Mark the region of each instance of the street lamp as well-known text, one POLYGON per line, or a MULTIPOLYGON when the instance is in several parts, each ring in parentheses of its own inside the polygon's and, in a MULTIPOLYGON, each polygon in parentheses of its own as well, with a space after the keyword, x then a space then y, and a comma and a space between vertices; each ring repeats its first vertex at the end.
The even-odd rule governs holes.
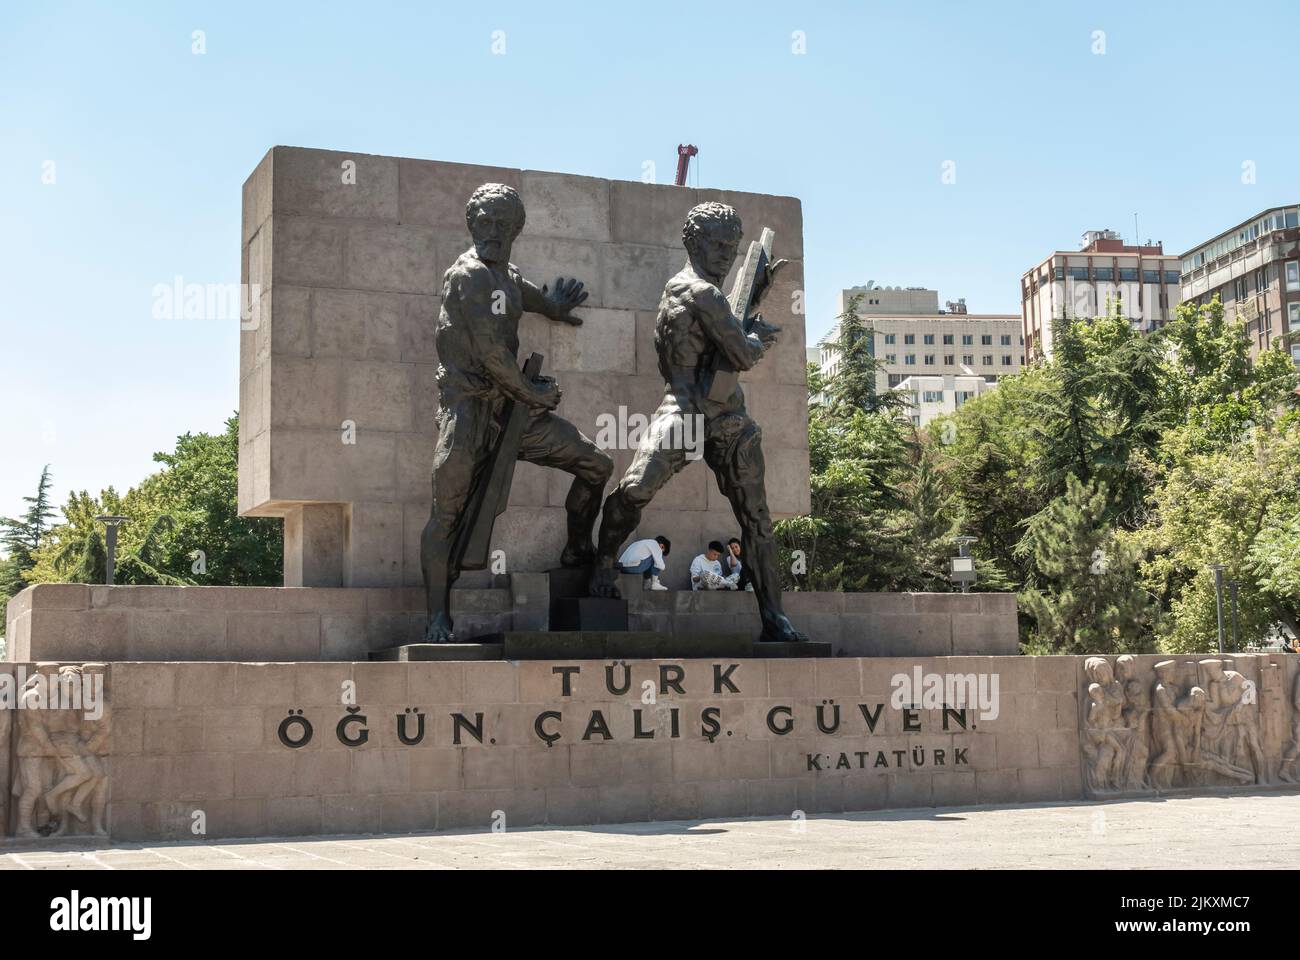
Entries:
POLYGON ((1223 571, 1227 568, 1222 564, 1211 564, 1208 568, 1214 572, 1216 602, 1218 645, 1218 652, 1221 654, 1225 652, 1224 635, 1223 591, 1223 571))
POLYGON ((1234 651, 1238 651, 1241 649, 1238 635, 1238 596, 1239 580, 1233 579, 1227 582, 1231 604, 1232 643, 1234 651))
POLYGON ((100 515, 95 517, 96 520, 104 523, 106 527, 106 577, 105 581, 106 585, 114 585, 115 558, 117 539, 117 527, 129 519, 125 517, 112 515, 100 515))
POLYGON ((977 581, 977 575, 975 570, 974 559, 970 554, 968 548, 970 544, 976 542, 977 538, 970 536, 960 536, 952 538, 952 542, 956 543, 958 548, 958 555, 950 559, 950 578, 954 584, 960 584, 961 592, 968 593, 970 585, 977 581))

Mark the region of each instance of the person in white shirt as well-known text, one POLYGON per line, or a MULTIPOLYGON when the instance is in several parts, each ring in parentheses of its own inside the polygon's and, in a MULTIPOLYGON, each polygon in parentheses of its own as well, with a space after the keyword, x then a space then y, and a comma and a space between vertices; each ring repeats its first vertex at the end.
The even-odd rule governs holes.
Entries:
POLYGON ((737 584, 725 576, 719 559, 725 551, 723 545, 717 541, 711 541, 704 553, 697 556, 693 561, 690 568, 692 590, 734 590, 737 584))
POLYGON ((641 539, 630 544, 620 557, 618 563, 620 572, 630 574, 643 574, 645 590, 668 590, 659 580, 659 576, 666 568, 666 558, 670 552, 671 543, 666 537, 658 536, 652 539, 641 539))

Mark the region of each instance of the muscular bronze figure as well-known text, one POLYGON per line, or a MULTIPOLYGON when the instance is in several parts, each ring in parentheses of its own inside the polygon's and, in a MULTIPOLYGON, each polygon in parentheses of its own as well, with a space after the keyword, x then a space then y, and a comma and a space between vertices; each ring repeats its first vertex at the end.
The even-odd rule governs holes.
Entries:
MULTIPOLYGON (((605 501, 591 586, 593 596, 618 596, 614 563, 619 548, 637 526, 643 509, 666 483, 688 463, 687 450, 673 439, 685 436, 683 417, 703 415, 705 426, 705 458, 736 517, 762 621, 762 641, 804 641, 808 638, 793 628, 782 609, 776 550, 764 486, 764 465, 759 428, 746 412, 743 393, 732 377, 730 390, 711 391, 720 366, 744 371, 757 363, 775 342, 779 329, 755 317, 747 334, 743 317, 736 316, 720 287, 735 261, 742 232, 741 219, 732 207, 711 201, 692 208, 682 228, 688 263, 666 284, 657 315, 655 338, 659 369, 665 380, 665 394, 625 476, 605 501)), ((761 271, 750 305, 757 304, 780 262, 761 271)))
POLYGON ((588 298, 580 281, 559 279, 553 289, 535 287, 509 260, 512 245, 524 226, 525 212, 519 193, 507 185, 488 183, 475 190, 467 203, 466 220, 474 244, 445 272, 436 337, 440 409, 432 479, 433 505, 420 542, 429 621, 424 642, 452 642, 453 634, 449 591, 460 575, 467 525, 474 519, 473 497, 482 495, 481 487, 507 401, 525 404, 530 412, 517 459, 559 468, 575 476, 566 500, 569 534, 559 562, 565 567, 589 566, 595 554, 591 538, 604 487, 613 470, 613 460, 569 422, 552 413, 562 396, 553 378, 525 378, 518 365, 518 322, 524 310, 578 326, 582 321, 570 312, 588 298))

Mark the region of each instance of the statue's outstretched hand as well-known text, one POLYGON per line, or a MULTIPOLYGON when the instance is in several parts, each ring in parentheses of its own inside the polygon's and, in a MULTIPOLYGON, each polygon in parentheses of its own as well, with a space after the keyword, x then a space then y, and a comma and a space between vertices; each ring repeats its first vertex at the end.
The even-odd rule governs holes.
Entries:
POLYGON ((562 321, 576 326, 582 324, 582 318, 571 315, 571 311, 585 301, 590 294, 583 289, 583 283, 571 278, 567 280, 561 277, 556 280, 553 292, 546 284, 542 288, 542 293, 551 306, 550 317, 555 320, 562 321))

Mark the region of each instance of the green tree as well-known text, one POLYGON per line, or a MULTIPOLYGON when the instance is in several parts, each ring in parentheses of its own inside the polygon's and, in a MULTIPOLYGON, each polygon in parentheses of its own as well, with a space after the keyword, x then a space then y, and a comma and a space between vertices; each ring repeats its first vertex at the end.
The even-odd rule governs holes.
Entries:
POLYGON ((874 355, 874 331, 867 325, 858 311, 863 296, 857 293, 849 299, 842 314, 837 318, 839 333, 835 343, 838 369, 834 375, 824 381, 824 388, 834 414, 841 417, 849 416, 854 410, 869 413, 899 413, 907 407, 907 399, 896 391, 887 388, 882 394, 876 388, 885 367, 874 355))
POLYGON ((35 555, 30 577, 33 582, 103 582, 106 563, 102 525, 93 518, 106 513, 128 517, 120 527, 115 580, 122 584, 274 585, 281 582, 282 534, 279 521, 237 516, 238 420, 232 416, 222 434, 188 433, 178 438, 175 450, 153 457, 164 467, 121 496, 111 486, 95 498, 85 491, 72 494, 63 509, 64 522, 53 529, 35 555))
POLYGON ((29 585, 23 573, 32 566, 34 554, 40 547, 50 527, 54 512, 49 500, 49 492, 52 480, 48 463, 42 470, 35 495, 22 498, 28 507, 20 518, 0 518, 0 545, 5 552, 0 561, 0 636, 4 634, 8 600, 29 585))
POLYGON ((1035 581, 1020 594, 1021 604, 1036 623, 1029 646, 1033 651, 1068 654, 1142 652, 1149 648, 1150 599, 1137 578, 1135 553, 1107 523, 1108 509, 1106 484, 1067 476, 1065 492, 1031 520, 1017 551, 1032 557, 1035 581))

